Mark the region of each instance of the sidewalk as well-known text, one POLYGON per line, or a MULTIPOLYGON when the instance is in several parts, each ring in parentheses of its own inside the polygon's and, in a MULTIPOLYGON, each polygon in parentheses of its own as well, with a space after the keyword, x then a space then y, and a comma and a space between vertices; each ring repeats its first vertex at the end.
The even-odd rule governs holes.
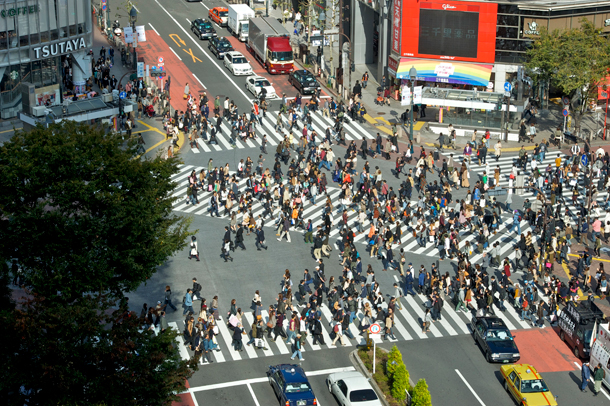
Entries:
MULTIPOLYGON (((377 105, 375 101, 377 97, 377 89, 380 85, 373 77, 371 71, 375 68, 364 65, 355 65, 355 71, 351 73, 352 79, 352 89, 357 80, 360 81, 365 72, 369 72, 368 86, 362 89, 362 101, 368 113, 363 117, 375 128, 374 132, 379 132, 383 135, 392 135, 392 124, 401 125, 400 115, 411 106, 401 106, 400 102, 391 98, 390 105, 377 105)), ((552 133, 559 125, 563 126, 562 108, 558 105, 551 103, 548 110, 543 110, 536 116, 538 133, 535 141, 540 142, 543 138, 549 140, 552 133)), ((438 135, 425 130, 426 122, 434 122, 439 107, 429 106, 426 109, 426 117, 418 119, 413 126, 414 134, 420 134, 421 146, 432 147, 438 144, 438 135)), ((517 152, 523 144, 527 150, 533 150, 535 143, 528 143, 509 141, 503 141, 503 152, 517 152)), ((582 128, 591 130, 593 132, 599 127, 595 121, 595 114, 583 117, 582 128)), ((297 36, 293 34, 294 28, 292 22, 287 21, 285 27, 291 34, 291 42, 299 44, 305 43, 305 36, 297 36)), ((326 64, 325 68, 327 77, 331 75, 328 57, 329 48, 325 47, 325 54, 326 64)), ((270 10, 270 16, 276 18, 282 18, 281 9, 270 10)), ((332 52, 333 61, 339 61, 338 46, 334 46, 332 52)), ((466 138, 458 137, 458 147, 464 147, 467 142, 466 138)), ((607 144, 602 140, 595 140, 591 143, 591 147, 607 144)), ((348 72, 344 73, 344 85, 348 87, 348 72)), ((404 129, 408 135, 409 123, 407 122, 404 129)), ((302 66, 302 61, 295 58, 296 63, 302 66)), ((402 137, 401 142, 408 143, 408 139, 402 137)), ((327 90, 332 94, 339 96, 331 89, 327 90)), ((321 84, 326 86, 326 81, 322 79, 321 84)), ((485 132, 482 127, 479 132, 485 132)))
MULTIPOLYGON (((146 118, 134 120, 135 126, 132 135, 141 134, 145 142, 146 150, 145 156, 151 152, 155 152, 163 144, 167 142, 169 145, 169 140, 166 140, 166 135, 161 122, 161 117, 158 116, 152 119, 146 118)), ((115 52, 115 62, 110 70, 110 74, 115 76, 123 86, 129 81, 129 77, 132 72, 131 68, 121 65, 120 49, 114 46, 115 52)), ((96 24, 93 31, 93 37, 92 48, 94 61, 100 57, 99 53, 102 46, 106 48, 108 56, 109 48, 113 48, 105 35, 102 34, 98 26, 96 24)), ((184 146, 184 135, 181 131, 178 142, 180 146, 184 146)), ((101 93, 99 87, 94 82, 93 87, 97 92, 101 93)))

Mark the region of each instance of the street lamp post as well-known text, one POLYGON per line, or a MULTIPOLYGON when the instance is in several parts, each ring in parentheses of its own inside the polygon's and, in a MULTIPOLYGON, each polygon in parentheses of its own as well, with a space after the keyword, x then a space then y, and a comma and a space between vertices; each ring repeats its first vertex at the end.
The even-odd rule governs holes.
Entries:
POLYGON ((414 117, 413 113, 414 95, 414 83, 417 77, 417 71, 416 69, 413 65, 409 72, 409 76, 411 80, 411 98, 410 119, 410 128, 409 137, 410 141, 413 141, 413 125, 414 117))
POLYGON ((326 16, 324 10, 321 10, 319 14, 319 20, 321 28, 321 35, 322 39, 321 48, 320 69, 323 75, 324 69, 324 48, 325 44, 324 33, 326 16))
POLYGON ((132 8, 129 14, 134 36, 133 55, 133 69, 137 71, 137 57, 136 52, 137 36, 136 31, 135 24, 137 20, 137 15, 138 13, 135 7, 132 7, 132 8))

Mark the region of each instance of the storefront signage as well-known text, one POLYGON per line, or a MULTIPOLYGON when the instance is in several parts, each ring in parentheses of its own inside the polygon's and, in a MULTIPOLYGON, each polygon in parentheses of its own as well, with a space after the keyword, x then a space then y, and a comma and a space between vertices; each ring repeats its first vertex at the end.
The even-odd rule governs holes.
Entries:
POLYGON ((40 11, 38 5, 33 5, 31 6, 27 6, 15 8, 7 9, 0 11, 0 16, 4 18, 9 17, 13 17, 19 15, 34 14, 40 11))
POLYGON ((540 35, 540 34, 537 22, 536 21, 532 21, 527 23, 528 27, 528 29, 524 30, 524 35, 536 35, 536 36, 540 35))
POLYGON ((402 0, 394 0, 393 20, 392 33, 392 49, 395 53, 400 54, 401 52, 401 35, 402 29, 401 25, 402 7, 402 0))
POLYGON ((444 10, 451 9, 456 9, 456 7, 448 4, 443 4, 442 7, 444 10))
POLYGON ((448 77, 454 74, 455 71, 455 67, 450 63, 440 63, 436 66, 434 71, 437 77, 448 77))
POLYGON ((61 55, 76 51, 81 49, 86 48, 85 37, 63 41, 47 45, 41 47, 37 47, 32 49, 33 55, 31 55, 31 59, 43 59, 48 57, 61 55))

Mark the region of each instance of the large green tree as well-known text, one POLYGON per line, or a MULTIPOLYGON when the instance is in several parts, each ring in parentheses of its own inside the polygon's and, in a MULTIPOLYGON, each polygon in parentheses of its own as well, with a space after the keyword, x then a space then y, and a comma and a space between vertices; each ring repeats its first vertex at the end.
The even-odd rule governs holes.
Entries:
POLYGON ((107 132, 104 128, 66 122, 46 128, 38 127, 29 132, 17 132, 11 140, 0 147, 0 249, 0 316, 5 346, 0 361, 0 396, 10 404, 113 405, 161 405, 169 403, 175 394, 184 389, 185 380, 191 373, 188 362, 181 360, 175 345, 175 333, 170 331, 156 336, 150 332, 139 332, 140 324, 135 314, 128 311, 123 295, 146 281, 167 258, 185 246, 190 221, 172 214, 172 175, 177 172, 177 159, 138 159, 136 142, 126 142, 118 135, 107 132), (23 291, 11 293, 7 288, 13 275, 6 264, 15 258, 21 267, 23 291))
POLYGON ((134 159, 137 155, 135 142, 125 146, 121 136, 108 133, 103 129, 68 122, 48 129, 39 127, 29 132, 19 132, 0 148, 0 255, 5 258, 17 258, 25 277, 25 287, 49 299, 71 302, 86 292, 109 292, 119 298, 148 279, 167 258, 185 245, 189 220, 172 214, 172 191, 176 185, 170 180, 179 163, 176 159, 134 159))
POLYGON ((583 18, 580 22, 580 27, 566 30, 558 30, 548 31, 544 26, 541 30, 539 38, 534 40, 531 47, 527 52, 527 61, 526 66, 537 82, 542 83, 551 83, 571 98, 571 110, 574 116, 576 133, 580 133, 582 117, 586 114, 589 103, 597 98, 597 87, 600 82, 607 74, 607 69, 610 65, 610 43, 607 37, 587 19, 583 18))

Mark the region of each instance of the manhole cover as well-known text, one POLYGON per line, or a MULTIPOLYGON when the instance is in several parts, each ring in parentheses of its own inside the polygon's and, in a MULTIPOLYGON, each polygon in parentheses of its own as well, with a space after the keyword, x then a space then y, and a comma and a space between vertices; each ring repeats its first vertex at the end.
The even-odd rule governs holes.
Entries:
POLYGON ((383 112, 377 112, 378 115, 384 115, 387 113, 383 112))

